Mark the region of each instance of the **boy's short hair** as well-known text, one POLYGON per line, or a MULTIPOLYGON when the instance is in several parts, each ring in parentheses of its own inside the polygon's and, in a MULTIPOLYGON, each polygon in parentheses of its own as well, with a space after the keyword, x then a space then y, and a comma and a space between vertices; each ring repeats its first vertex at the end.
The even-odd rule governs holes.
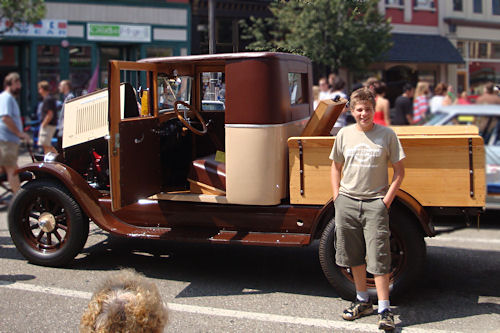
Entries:
POLYGON ((121 270, 120 272, 112 274, 106 279, 93 295, 91 300, 81 319, 80 326, 80 332, 84 333, 105 332, 162 332, 168 320, 168 313, 155 284, 149 281, 143 276, 132 270, 121 270))
POLYGON ((38 84, 38 88, 48 92, 50 92, 51 88, 50 90, 50 84, 46 81, 40 81, 38 84))
POLYGON ((414 86, 413 85, 409 83, 405 83, 403 86, 403 92, 405 92, 410 91, 414 89, 414 86))
POLYGON ((20 81, 20 75, 16 72, 10 72, 4 79, 4 88, 9 87, 14 83, 20 81))
POLYGON ((355 105, 358 103, 363 102, 367 102, 372 104, 373 108, 375 108, 375 97, 372 91, 366 87, 365 87, 358 89, 353 92, 350 97, 350 106, 351 110, 354 109, 355 105))

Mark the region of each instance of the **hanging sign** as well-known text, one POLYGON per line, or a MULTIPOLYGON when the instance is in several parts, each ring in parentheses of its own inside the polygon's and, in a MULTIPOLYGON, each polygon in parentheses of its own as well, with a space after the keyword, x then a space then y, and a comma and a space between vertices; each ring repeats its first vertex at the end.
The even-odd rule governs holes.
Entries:
MULTIPOLYGON (((6 36, 10 36, 15 37, 20 36, 43 37, 52 37, 63 38, 67 37, 67 20, 54 20, 44 19, 35 24, 21 23, 16 24, 11 30, 7 31, 2 35, 6 36)), ((0 22, 0 30, 4 30, 8 27, 12 25, 12 23, 5 19, 1 19, 0 22)))
POLYGON ((110 24, 91 23, 87 23, 87 40, 112 41, 143 42, 151 42, 151 26, 147 25, 132 25, 110 24))

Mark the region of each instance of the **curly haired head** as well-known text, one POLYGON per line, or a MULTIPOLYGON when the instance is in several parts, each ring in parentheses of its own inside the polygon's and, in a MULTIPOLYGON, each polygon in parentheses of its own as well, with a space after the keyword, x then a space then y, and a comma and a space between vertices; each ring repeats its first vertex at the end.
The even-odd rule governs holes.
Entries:
POLYGON ((143 276, 132 270, 122 270, 117 273, 110 275, 101 285, 93 295, 91 300, 81 319, 80 326, 80 332, 85 333, 126 332, 151 333, 163 332, 168 320, 168 313, 155 284, 149 281, 143 276))

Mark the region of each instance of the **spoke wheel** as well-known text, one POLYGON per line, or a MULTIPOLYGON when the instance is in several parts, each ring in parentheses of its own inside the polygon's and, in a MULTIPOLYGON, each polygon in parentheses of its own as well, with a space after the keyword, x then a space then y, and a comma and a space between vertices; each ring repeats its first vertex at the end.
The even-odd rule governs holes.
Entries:
MULTIPOLYGON (((390 282, 391 299, 394 299, 403 294, 417 283, 425 268, 425 262, 426 250, 422 232, 419 227, 416 220, 409 211, 403 208, 402 205, 395 202, 390 213, 390 224, 391 236, 390 240, 392 267, 390 282)), ((322 234, 320 242, 319 253, 320 262, 325 275, 328 280, 342 298, 351 300, 355 298, 355 290, 354 281, 350 269, 337 266, 335 263, 335 223, 331 215, 331 220, 325 228, 322 234)), ((373 275, 367 273, 367 284, 369 293, 372 298, 376 298, 376 289, 373 275)))
POLYGON ((27 183, 16 195, 9 209, 9 230, 14 243, 19 251, 32 263, 49 266, 59 266, 64 265, 71 261, 83 247, 88 235, 88 221, 84 218, 79 206, 67 191, 58 182, 40 179, 27 183))

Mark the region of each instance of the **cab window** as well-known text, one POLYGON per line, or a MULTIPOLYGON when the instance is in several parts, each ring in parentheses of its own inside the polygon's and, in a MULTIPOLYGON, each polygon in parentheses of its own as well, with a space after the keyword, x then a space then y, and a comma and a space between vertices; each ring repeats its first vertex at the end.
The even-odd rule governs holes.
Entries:
MULTIPOLYGON (((185 76, 169 75, 161 73, 158 73, 158 104, 160 112, 172 111, 174 108, 174 103, 177 101, 182 101, 192 105, 192 91, 193 77, 189 76, 185 76)), ((184 106, 180 105, 179 109, 185 108, 184 106)))
POLYGON ((201 111, 225 111, 225 76, 223 72, 204 72, 200 74, 201 94, 200 93, 201 101, 201 111))

